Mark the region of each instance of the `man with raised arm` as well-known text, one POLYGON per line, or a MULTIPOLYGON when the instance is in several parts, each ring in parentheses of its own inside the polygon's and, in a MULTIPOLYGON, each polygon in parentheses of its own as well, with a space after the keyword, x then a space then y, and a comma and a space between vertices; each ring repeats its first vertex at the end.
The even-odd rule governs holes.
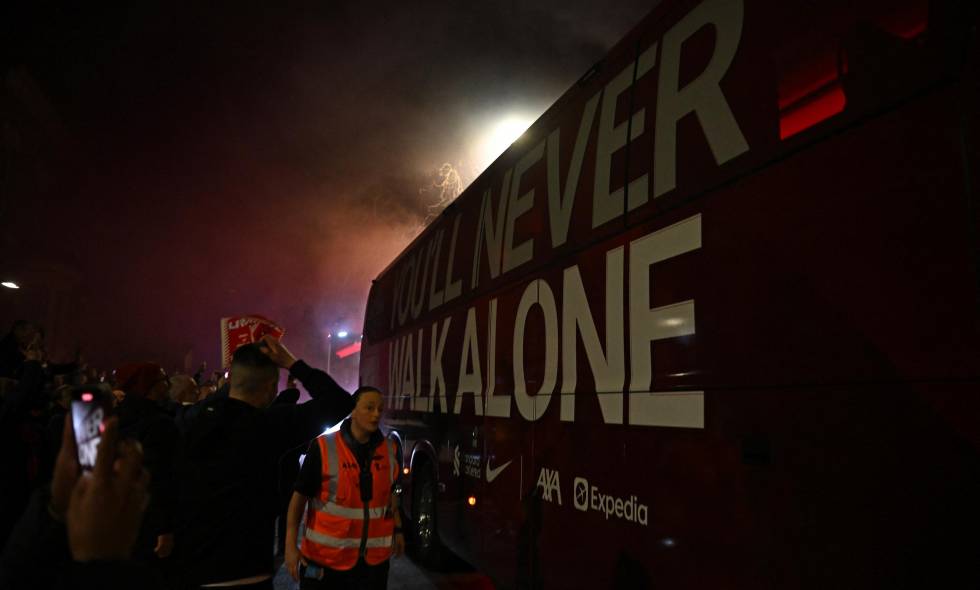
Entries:
POLYGON ((178 477, 180 484, 179 522, 175 542, 175 557, 181 583, 191 588, 236 588, 273 589, 274 520, 277 514, 277 461, 286 451, 308 442, 349 414, 354 406, 351 396, 326 374, 295 358, 281 343, 268 336, 258 343, 241 347, 234 353, 230 374, 230 391, 227 397, 208 398, 186 426, 178 463, 178 477), (301 382, 313 399, 303 404, 271 405, 277 393, 280 367, 286 369, 301 382))

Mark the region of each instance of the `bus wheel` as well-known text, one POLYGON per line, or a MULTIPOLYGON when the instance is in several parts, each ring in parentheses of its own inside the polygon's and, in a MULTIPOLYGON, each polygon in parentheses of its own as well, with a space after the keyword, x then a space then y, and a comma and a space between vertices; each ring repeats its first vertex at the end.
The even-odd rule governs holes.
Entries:
POLYGON ((436 523, 436 483, 429 469, 425 468, 416 472, 416 478, 413 484, 413 548, 418 559, 426 565, 432 568, 438 567, 441 563, 441 550, 436 523))

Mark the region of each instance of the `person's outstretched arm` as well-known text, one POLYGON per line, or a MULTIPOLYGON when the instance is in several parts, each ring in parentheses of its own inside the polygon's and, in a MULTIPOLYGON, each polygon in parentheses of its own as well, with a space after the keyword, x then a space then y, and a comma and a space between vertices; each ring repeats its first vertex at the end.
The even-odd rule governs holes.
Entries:
POLYGON ((343 420, 354 408, 352 396, 324 372, 311 367, 301 360, 297 360, 282 343, 267 335, 262 341, 261 350, 281 367, 289 369, 291 374, 298 378, 313 398, 304 404, 296 405, 276 405, 266 409, 277 434, 274 438, 280 445, 278 454, 311 440, 328 428, 343 420))
POLYGON ((288 370, 290 374, 300 380, 304 387, 309 393, 312 399, 328 398, 341 399, 350 397, 349 393, 345 390, 331 377, 324 371, 312 367, 303 361, 296 359, 288 349, 279 341, 268 335, 260 341, 260 349, 279 366, 288 370))

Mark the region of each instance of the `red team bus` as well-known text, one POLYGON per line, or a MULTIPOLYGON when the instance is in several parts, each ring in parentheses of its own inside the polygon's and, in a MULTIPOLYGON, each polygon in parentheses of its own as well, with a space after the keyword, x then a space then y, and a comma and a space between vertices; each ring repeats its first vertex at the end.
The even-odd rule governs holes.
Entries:
POLYGON ((447 546, 506 588, 980 588, 980 307, 977 194, 980 135, 976 2, 930 0, 680 0, 663 2, 549 109, 374 281, 367 308, 360 380, 387 392, 384 430, 402 444, 406 469, 403 504, 417 552, 431 559, 447 546))

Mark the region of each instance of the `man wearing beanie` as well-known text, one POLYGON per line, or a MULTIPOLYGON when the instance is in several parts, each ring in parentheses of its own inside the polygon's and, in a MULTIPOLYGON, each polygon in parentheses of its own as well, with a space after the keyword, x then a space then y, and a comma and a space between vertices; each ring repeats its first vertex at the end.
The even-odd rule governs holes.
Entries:
POLYGON ((122 436, 140 441, 144 456, 144 465, 150 474, 150 500, 133 554, 134 559, 154 565, 160 565, 159 560, 168 558, 174 547, 174 515, 177 497, 174 475, 174 464, 178 440, 178 434, 172 418, 162 405, 167 399, 170 384, 167 374, 160 365, 148 362, 126 364, 115 371, 116 388, 125 392, 125 397, 117 408, 122 436))

